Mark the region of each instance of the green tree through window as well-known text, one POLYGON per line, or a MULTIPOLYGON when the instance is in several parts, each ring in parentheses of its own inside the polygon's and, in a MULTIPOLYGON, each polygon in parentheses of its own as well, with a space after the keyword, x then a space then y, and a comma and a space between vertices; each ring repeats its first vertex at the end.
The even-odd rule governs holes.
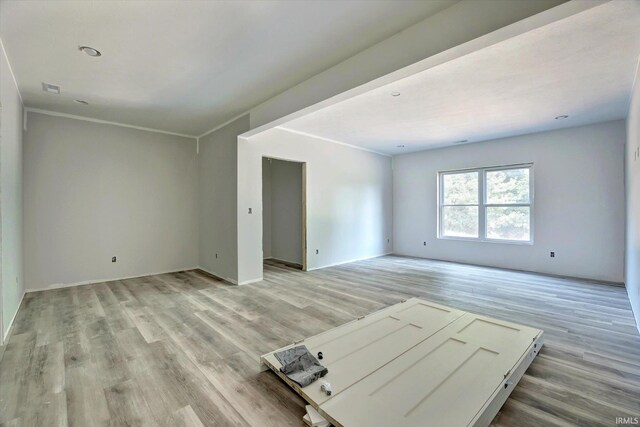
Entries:
POLYGON ((447 174, 443 176, 443 198, 444 206, 442 210, 443 214, 443 226, 442 228, 444 235, 454 237, 464 237, 477 238, 479 233, 478 222, 479 191, 478 172, 447 174))
POLYGON ((472 239, 518 241, 531 241, 531 165, 494 168, 485 168, 465 171, 447 172, 440 173, 440 237, 468 238, 472 239))

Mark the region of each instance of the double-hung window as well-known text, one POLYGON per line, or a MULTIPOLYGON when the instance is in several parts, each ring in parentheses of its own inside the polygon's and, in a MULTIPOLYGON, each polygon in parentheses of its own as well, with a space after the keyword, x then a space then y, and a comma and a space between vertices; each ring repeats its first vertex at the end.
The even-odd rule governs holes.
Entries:
POLYGON ((531 164, 518 165, 440 172, 439 177, 439 237, 443 238, 532 243, 533 180, 531 164))

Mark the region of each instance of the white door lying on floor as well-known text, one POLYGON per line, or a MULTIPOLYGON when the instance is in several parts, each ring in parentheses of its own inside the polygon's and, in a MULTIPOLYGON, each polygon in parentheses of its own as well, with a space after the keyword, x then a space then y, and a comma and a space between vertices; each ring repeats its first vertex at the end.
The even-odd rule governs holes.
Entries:
POLYGON ((300 388, 279 372, 280 365, 271 352, 261 359, 298 392, 326 418, 338 426, 352 427, 363 426, 460 426, 489 424, 542 345, 542 331, 457 310, 417 299, 412 299, 303 341, 313 355, 320 351, 325 355, 322 362, 330 371, 322 380, 300 388), (320 389, 321 381, 330 381, 333 391, 332 395, 323 394, 320 389))
MULTIPOLYGON (((405 351, 462 316, 465 312, 428 302, 415 299, 405 302, 401 307, 393 306, 308 339, 295 345, 304 344, 313 355, 323 352, 321 363, 328 368, 328 373, 322 380, 330 383, 332 388, 332 396, 336 396, 381 366, 389 362, 405 351)), ((312 401, 318 405, 326 401, 331 397, 322 392, 318 381, 300 391, 308 401, 312 401)), ((269 367, 281 366, 275 357, 274 353, 263 356, 263 360, 269 367)))
POLYGON ((501 386, 515 364, 540 332, 531 328, 515 328, 509 325, 470 314, 466 314, 459 319, 431 337, 423 341, 382 368, 375 371, 349 389, 320 407, 342 425, 391 426, 466 426, 482 408, 490 396, 501 386))

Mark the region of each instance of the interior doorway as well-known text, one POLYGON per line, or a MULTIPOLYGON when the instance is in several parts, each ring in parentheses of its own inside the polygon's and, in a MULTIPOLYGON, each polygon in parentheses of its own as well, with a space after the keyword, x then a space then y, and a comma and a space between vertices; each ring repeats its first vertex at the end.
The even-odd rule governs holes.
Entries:
POLYGON ((307 270, 306 241, 306 163, 263 157, 262 162, 263 230, 263 257, 265 261, 281 263, 303 270, 307 270))
MULTIPOLYGON (((2 199, 2 195, 0 191, 0 346, 4 346, 4 317, 3 306, 4 302, 3 297, 2 262, 2 218, 1 211, 2 199)), ((3 113, 2 104, 0 101, 0 147, 2 142, 2 119, 3 113)), ((0 361, 2 358, 3 352, 0 350, 0 361)), ((0 158, 0 165, 2 162, 0 158)))

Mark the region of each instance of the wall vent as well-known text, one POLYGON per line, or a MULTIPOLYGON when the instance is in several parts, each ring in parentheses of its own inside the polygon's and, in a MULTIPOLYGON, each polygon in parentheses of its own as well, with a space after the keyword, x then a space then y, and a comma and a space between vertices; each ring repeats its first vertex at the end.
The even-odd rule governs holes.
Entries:
POLYGON ((42 83, 42 87, 43 91, 54 94, 60 94, 60 86, 55 85, 43 82, 42 83))

